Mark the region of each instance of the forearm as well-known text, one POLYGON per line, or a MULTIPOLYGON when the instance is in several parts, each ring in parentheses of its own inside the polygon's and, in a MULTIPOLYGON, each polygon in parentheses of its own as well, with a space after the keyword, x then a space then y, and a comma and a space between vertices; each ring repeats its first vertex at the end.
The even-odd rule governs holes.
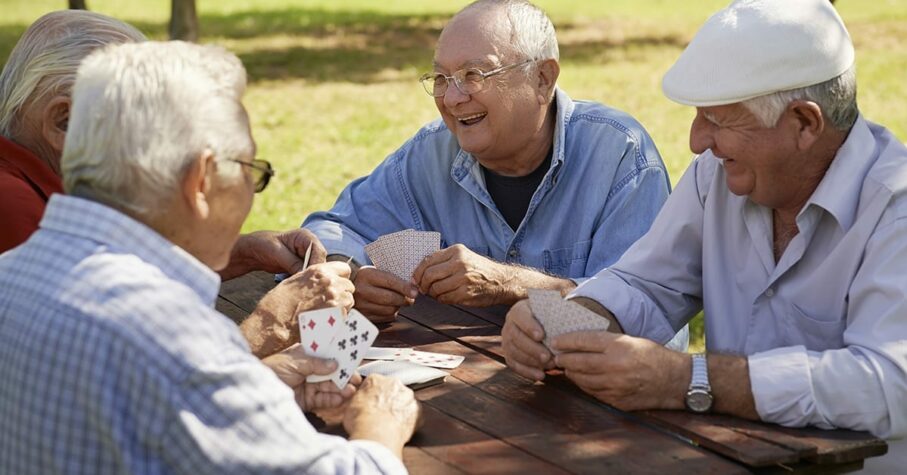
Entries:
POLYGON ((375 420, 373 424, 364 424, 349 434, 349 440, 366 440, 378 443, 390 450, 396 457, 402 460, 402 450, 405 444, 406 439, 403 435, 401 430, 393 427, 388 427, 387 421, 375 420))
POLYGON ((496 304, 512 305, 521 300, 528 298, 528 289, 537 289, 558 290, 563 296, 577 287, 573 280, 549 275, 531 268, 513 265, 505 265, 505 276, 499 284, 500 292, 496 304))
POLYGON ((225 268, 218 271, 222 281, 226 281, 245 274, 253 270, 255 263, 250 247, 250 235, 240 235, 232 249, 229 262, 225 268))
POLYGON ((240 329, 250 347, 251 351, 256 357, 261 358, 271 355, 288 347, 293 343, 293 336, 287 325, 281 323, 275 315, 259 308, 252 312, 248 318, 241 323, 240 329))

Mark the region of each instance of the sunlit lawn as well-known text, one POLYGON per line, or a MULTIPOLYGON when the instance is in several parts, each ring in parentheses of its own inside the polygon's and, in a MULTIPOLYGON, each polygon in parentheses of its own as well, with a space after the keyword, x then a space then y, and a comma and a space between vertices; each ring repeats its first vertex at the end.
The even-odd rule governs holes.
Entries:
MULTIPOLYGON (((353 178, 366 174, 424 123, 438 116, 433 103, 416 82, 418 75, 429 68, 435 39, 448 16, 467 2, 412 0, 328 0, 306 1, 278 0, 198 0, 204 43, 218 43, 239 54, 249 71, 250 85, 246 99, 261 157, 271 160, 279 172, 270 189, 258 198, 244 230, 296 227, 309 212, 329 207, 343 186, 353 178)), ((659 90, 661 77, 699 26, 710 14, 728 2, 723 0, 550 0, 537 2, 549 11, 559 31, 562 58, 560 85, 573 97, 604 102, 637 116, 655 139, 675 183, 691 159, 686 137, 692 110, 666 101, 659 90)), ((838 7, 857 45, 859 98, 864 115, 890 128, 907 141, 907 0, 838 0, 838 7)), ((130 21, 154 39, 164 39, 170 2, 165 0, 88 0, 89 8, 130 21)), ((65 0, 0 0, 0 59, 4 60, 21 32, 41 14, 65 6, 65 0)))

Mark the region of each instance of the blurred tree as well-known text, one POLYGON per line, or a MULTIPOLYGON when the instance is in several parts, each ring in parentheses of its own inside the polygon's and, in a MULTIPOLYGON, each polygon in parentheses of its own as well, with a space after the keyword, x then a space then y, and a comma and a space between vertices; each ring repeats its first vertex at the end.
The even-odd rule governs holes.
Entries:
POLYGON ((171 18, 169 26, 169 31, 170 39, 197 42, 199 31, 198 20, 196 10, 196 4, 195 0, 172 0, 172 7, 171 18))
POLYGON ((70 10, 71 9, 80 9, 87 10, 87 8, 85 0, 69 0, 68 2, 70 10))

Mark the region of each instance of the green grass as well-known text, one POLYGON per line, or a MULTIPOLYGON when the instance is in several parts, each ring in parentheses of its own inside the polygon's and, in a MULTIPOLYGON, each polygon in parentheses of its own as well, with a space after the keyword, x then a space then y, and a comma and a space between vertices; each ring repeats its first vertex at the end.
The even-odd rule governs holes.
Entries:
MULTIPOLYGON (((467 1, 430 2, 423 0, 297 0, 202 0, 198 2, 203 42, 221 44, 238 54, 248 69, 250 85, 246 99, 261 157, 272 160, 279 173, 271 188, 257 199, 244 231, 296 227, 308 213, 329 207, 343 186, 353 178, 366 174, 424 123, 438 116, 433 103, 416 82, 418 75, 430 67, 435 40, 447 18, 467 1)), ((600 101, 630 112, 645 125, 657 143, 675 183, 691 159, 686 140, 692 110, 667 101, 660 92, 660 79, 703 21, 727 0, 539 0, 555 21, 561 45, 562 73, 559 83, 572 97, 600 101)), ((837 5, 857 45, 859 100, 865 116, 888 127, 903 140, 907 139, 907 0, 838 0, 837 5)), ((170 2, 165 0, 88 0, 89 8, 132 22, 153 39, 165 38, 170 2)), ((40 15, 66 5, 65 0, 0 0, 0 60, 4 61, 21 32, 40 15)), ((694 323, 695 345, 701 348, 701 319, 694 323)))

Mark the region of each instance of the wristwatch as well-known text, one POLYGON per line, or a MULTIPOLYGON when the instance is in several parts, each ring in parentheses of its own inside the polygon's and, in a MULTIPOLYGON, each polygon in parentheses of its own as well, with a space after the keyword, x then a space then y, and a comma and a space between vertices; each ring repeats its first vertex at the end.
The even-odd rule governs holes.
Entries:
POLYGON ((690 386, 685 396, 685 403, 687 408, 694 413, 708 413, 714 404, 708 377, 708 371, 706 355, 702 353, 692 355, 692 374, 690 386))

